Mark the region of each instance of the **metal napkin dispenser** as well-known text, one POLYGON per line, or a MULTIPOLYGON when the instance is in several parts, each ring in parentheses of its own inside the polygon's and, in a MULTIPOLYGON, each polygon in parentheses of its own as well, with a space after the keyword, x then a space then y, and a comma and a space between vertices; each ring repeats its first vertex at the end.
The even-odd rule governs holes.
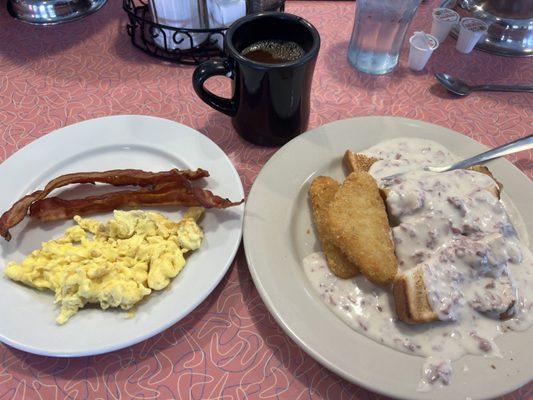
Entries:
POLYGON ((443 3, 443 7, 453 8, 457 6, 461 7, 469 16, 480 19, 490 25, 486 36, 478 43, 477 47, 485 51, 507 56, 533 56, 533 0, 460 0, 457 2, 448 0, 443 3))
POLYGON ((105 4, 107 0, 8 0, 7 7, 10 14, 15 18, 25 22, 40 25, 53 25, 82 18, 98 10, 105 4))

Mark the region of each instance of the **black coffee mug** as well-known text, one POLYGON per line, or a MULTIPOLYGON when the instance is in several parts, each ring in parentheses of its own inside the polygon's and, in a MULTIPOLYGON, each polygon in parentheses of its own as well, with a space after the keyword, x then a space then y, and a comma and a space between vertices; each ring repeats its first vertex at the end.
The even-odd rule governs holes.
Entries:
POLYGON ((287 13, 269 12, 245 16, 232 24, 226 33, 225 48, 226 58, 206 61, 196 68, 193 75, 193 86, 198 96, 211 107, 232 117, 232 123, 238 133, 245 139, 258 145, 275 146, 282 145, 307 129, 310 109, 310 95, 313 73, 320 45, 320 37, 316 29, 303 18, 287 13), (304 51, 304 55, 299 59, 279 64, 264 63, 250 60, 240 53, 251 44, 264 40, 295 41, 304 51), (225 75, 231 77, 233 94, 231 99, 222 98, 205 89, 204 82, 213 75, 225 75))

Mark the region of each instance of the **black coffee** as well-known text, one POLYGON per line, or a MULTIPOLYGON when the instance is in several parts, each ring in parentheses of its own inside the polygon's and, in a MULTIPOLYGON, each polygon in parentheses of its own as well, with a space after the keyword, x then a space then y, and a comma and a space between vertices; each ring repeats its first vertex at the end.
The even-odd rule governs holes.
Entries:
POLYGON ((295 61, 301 58, 305 53, 302 47, 292 41, 268 40, 262 40, 254 43, 244 49, 241 53, 242 55, 251 60, 264 63, 279 64, 295 61))
POLYGON ((194 90, 203 101, 215 109, 231 117, 233 127, 243 138, 255 144, 269 146, 279 146, 283 145, 307 129, 309 120, 311 89, 315 65, 320 46, 320 37, 316 29, 308 22, 298 16, 287 13, 270 12, 248 15, 233 23, 226 33, 225 40, 225 59, 209 59, 196 68, 192 78, 194 90), (211 92, 203 86, 210 77, 217 75, 231 75, 233 82, 232 98, 224 98, 211 92))

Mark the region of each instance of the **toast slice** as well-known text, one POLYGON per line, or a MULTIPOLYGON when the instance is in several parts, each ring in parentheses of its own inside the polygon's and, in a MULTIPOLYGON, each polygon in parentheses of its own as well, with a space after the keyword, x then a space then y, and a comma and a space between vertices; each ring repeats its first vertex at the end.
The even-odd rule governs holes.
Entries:
POLYGON ((335 194, 327 210, 327 216, 329 223, 329 230, 333 242, 346 256, 353 263, 358 266, 359 270, 372 282, 380 284, 387 284, 392 282, 397 272, 397 264, 392 237, 384 202, 380 195, 377 184, 373 177, 366 172, 353 172, 346 179, 335 194))
MULTIPOLYGON (((397 315, 400 320, 409 324, 419 324, 439 320, 438 315, 432 308, 429 302, 425 283, 423 266, 419 266, 398 274, 393 283, 393 296, 397 315)), ((508 277, 503 276, 498 278, 488 277, 481 277, 474 288, 473 296, 468 301, 470 306, 477 311, 489 317, 504 320, 511 318, 515 315, 516 292, 512 283, 508 277)))
POLYGON ((346 151, 343 157, 343 163, 346 170, 348 174, 357 171, 369 172, 370 168, 375 162, 379 160, 378 158, 370 157, 358 153, 354 153, 350 150, 346 150, 346 151))
POLYGON ((354 277, 358 274, 358 270, 357 266, 348 260, 338 247, 333 244, 328 229, 327 210, 329 206, 340 186, 340 184, 332 178, 324 176, 319 176, 313 180, 309 190, 310 199, 311 199, 312 212, 314 223, 317 229, 319 238, 329 269, 337 276, 345 279, 354 277))
MULTIPOLYGON (((368 172, 373 164, 380 159, 374 157, 370 157, 359 153, 355 153, 347 149, 343 157, 343 164, 346 170, 347 174, 349 174, 355 171, 361 171, 368 172)), ((498 187, 491 187, 486 189, 499 199, 503 188, 502 183, 498 181, 487 167, 483 165, 474 165, 465 169, 485 174, 493 179, 496 183, 498 187)), ((382 189, 382 197, 386 198, 388 193, 388 189, 382 189)))
POLYGON ((496 197, 500 199, 502 188, 503 190, 503 184, 499 181, 498 181, 487 167, 483 165, 475 165, 467 168, 465 169, 470 170, 477 172, 482 173, 488 176, 493 179, 496 183, 497 187, 486 188, 490 192, 496 197))
POLYGON ((411 269, 398 275, 394 281, 393 286, 393 296, 397 315, 400 320, 409 324, 419 324, 438 320, 438 315, 433 310, 429 302, 426 288, 423 277, 423 270, 420 266, 411 269))

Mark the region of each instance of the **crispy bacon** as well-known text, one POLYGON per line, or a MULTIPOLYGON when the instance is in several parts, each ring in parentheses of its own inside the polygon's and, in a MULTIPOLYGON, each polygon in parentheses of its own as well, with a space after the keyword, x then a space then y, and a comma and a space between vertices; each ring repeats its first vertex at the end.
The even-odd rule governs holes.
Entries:
POLYGON ((49 221, 69 219, 77 215, 81 216, 110 211, 119 208, 158 205, 201 206, 208 208, 225 208, 241 204, 243 200, 239 202, 233 202, 215 195, 210 191, 197 188, 185 188, 170 184, 164 184, 154 188, 113 192, 81 199, 67 200, 56 197, 46 198, 33 203, 30 209, 30 215, 42 221, 49 221))
POLYGON ((144 187, 157 185, 170 182, 185 187, 190 187, 189 181, 203 178, 209 176, 208 171, 199 168, 195 171, 174 169, 167 171, 155 172, 149 172, 133 169, 125 169, 121 170, 114 170, 99 172, 89 172, 73 173, 60 176, 54 179, 47 184, 43 190, 39 190, 25 196, 19 200, 7 211, 0 218, 0 235, 7 240, 11 239, 9 229, 18 224, 26 216, 31 205, 35 202, 45 198, 55 189, 72 184, 87 184, 104 183, 116 186, 125 186, 132 185, 144 187))

